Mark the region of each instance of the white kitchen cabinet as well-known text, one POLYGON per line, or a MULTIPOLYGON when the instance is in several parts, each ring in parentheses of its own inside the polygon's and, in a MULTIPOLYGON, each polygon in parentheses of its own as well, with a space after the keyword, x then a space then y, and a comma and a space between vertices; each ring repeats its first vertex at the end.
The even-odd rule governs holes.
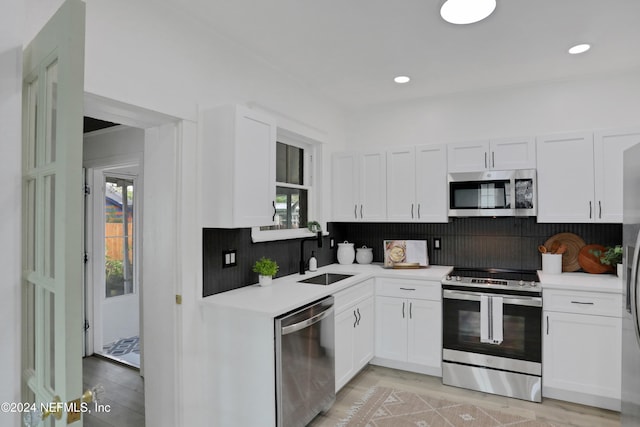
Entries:
POLYGON ((504 138, 492 140, 483 140, 448 144, 448 172, 468 172, 490 170, 536 169, 536 159, 535 140, 529 136, 519 138, 504 138))
POLYGON ((333 296, 335 297, 335 379, 336 393, 373 358, 374 344, 374 300, 373 293, 374 287, 373 278, 333 296))
POLYGON ((425 145, 414 147, 402 147, 388 150, 386 155, 387 169, 387 217, 388 221, 417 222, 448 222, 447 207, 447 192, 446 145, 425 145))
POLYGON ((333 221, 386 221, 386 155, 384 151, 369 151, 367 152, 354 152, 334 153, 332 157, 332 191, 333 221))
POLYGON ((622 222, 622 162, 624 150, 640 141, 640 130, 598 132, 594 134, 589 132, 552 135, 538 137, 537 144, 538 169, 537 173, 538 187, 538 222, 611 222, 622 222))
POLYGON ((622 303, 620 294, 555 290, 544 290, 543 361, 543 396, 620 411, 621 383, 621 316, 620 311, 622 303))
POLYGON ((624 150, 640 143, 640 128, 595 132, 594 137, 595 181, 595 202, 597 206, 596 220, 601 222, 614 223, 622 223, 623 217, 623 171, 622 167, 623 163, 624 150))
POLYGON ((241 106, 224 106, 202 112, 200 133, 201 189, 202 227, 232 228, 273 225, 275 209, 276 123, 271 117, 241 106))
POLYGON ((372 363, 393 368, 405 369, 437 376, 441 376, 442 341, 441 336, 441 287, 439 282, 429 282, 401 279, 390 279, 380 278, 376 284, 376 322, 375 357, 372 363))

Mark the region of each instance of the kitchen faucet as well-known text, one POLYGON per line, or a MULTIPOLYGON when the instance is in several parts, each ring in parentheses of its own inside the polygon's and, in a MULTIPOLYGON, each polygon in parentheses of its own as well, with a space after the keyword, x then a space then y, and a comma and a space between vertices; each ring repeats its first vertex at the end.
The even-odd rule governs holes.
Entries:
POLYGON ((322 249, 323 241, 322 231, 318 231, 316 237, 309 237, 301 239, 300 248, 300 260, 299 267, 300 265, 299 274, 304 275, 305 273, 305 268, 306 264, 304 258, 304 241, 312 241, 317 240, 317 247, 322 249))

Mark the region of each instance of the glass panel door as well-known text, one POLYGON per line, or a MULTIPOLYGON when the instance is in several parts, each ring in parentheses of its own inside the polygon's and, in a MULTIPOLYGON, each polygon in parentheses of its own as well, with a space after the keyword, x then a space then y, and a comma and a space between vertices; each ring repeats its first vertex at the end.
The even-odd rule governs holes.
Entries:
POLYGON ((105 182, 105 287, 107 298, 134 293, 135 289, 134 260, 134 184, 133 180, 114 177, 106 177, 105 182))

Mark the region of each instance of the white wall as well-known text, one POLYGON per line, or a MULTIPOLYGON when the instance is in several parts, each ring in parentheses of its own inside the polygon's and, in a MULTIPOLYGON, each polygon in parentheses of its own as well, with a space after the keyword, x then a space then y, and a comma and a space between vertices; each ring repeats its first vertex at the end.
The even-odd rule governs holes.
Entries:
MULTIPOLYGON (((1 324, 0 340, 3 344, 0 350, 0 377, 4 379, 0 384, 0 402, 20 402, 21 357, 21 324, 20 319, 21 281, 21 135, 22 44, 23 32, 23 3, 19 0, 7 0, 2 2, 2 13, 0 13, 0 134, 2 138, 0 145, 0 203, 3 207, 0 211, 0 235, 3 243, 0 247, 0 267, 2 271, 2 280, 0 280, 0 326, 1 324)), ((19 414, 0 413, 0 425, 18 427, 21 421, 19 414)))
POLYGON ((532 135, 579 130, 588 130, 635 126, 640 125, 640 69, 632 73, 624 73, 607 76, 593 76, 567 81, 560 81, 517 86, 477 92, 421 99, 399 104, 392 104, 374 107, 359 112, 349 117, 347 133, 348 146, 352 148, 381 147, 442 143, 500 137, 532 135))
POLYGON ((124 126, 115 126, 85 134, 83 140, 83 166, 88 167, 105 166, 112 165, 116 162, 128 161, 137 162, 142 160, 144 149, 144 130, 136 128, 124 126))

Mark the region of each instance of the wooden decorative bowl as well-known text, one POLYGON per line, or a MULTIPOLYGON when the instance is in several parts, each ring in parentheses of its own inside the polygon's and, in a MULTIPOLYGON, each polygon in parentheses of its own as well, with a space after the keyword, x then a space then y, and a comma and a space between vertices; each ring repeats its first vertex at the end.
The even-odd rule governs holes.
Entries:
POLYGON ((606 249, 604 246, 596 244, 591 244, 583 247, 580 251, 578 258, 579 263, 583 270, 588 273, 596 274, 600 274, 613 271, 613 267, 608 265, 601 264, 599 257, 596 256, 589 251, 592 250, 600 250, 603 254, 606 249))

